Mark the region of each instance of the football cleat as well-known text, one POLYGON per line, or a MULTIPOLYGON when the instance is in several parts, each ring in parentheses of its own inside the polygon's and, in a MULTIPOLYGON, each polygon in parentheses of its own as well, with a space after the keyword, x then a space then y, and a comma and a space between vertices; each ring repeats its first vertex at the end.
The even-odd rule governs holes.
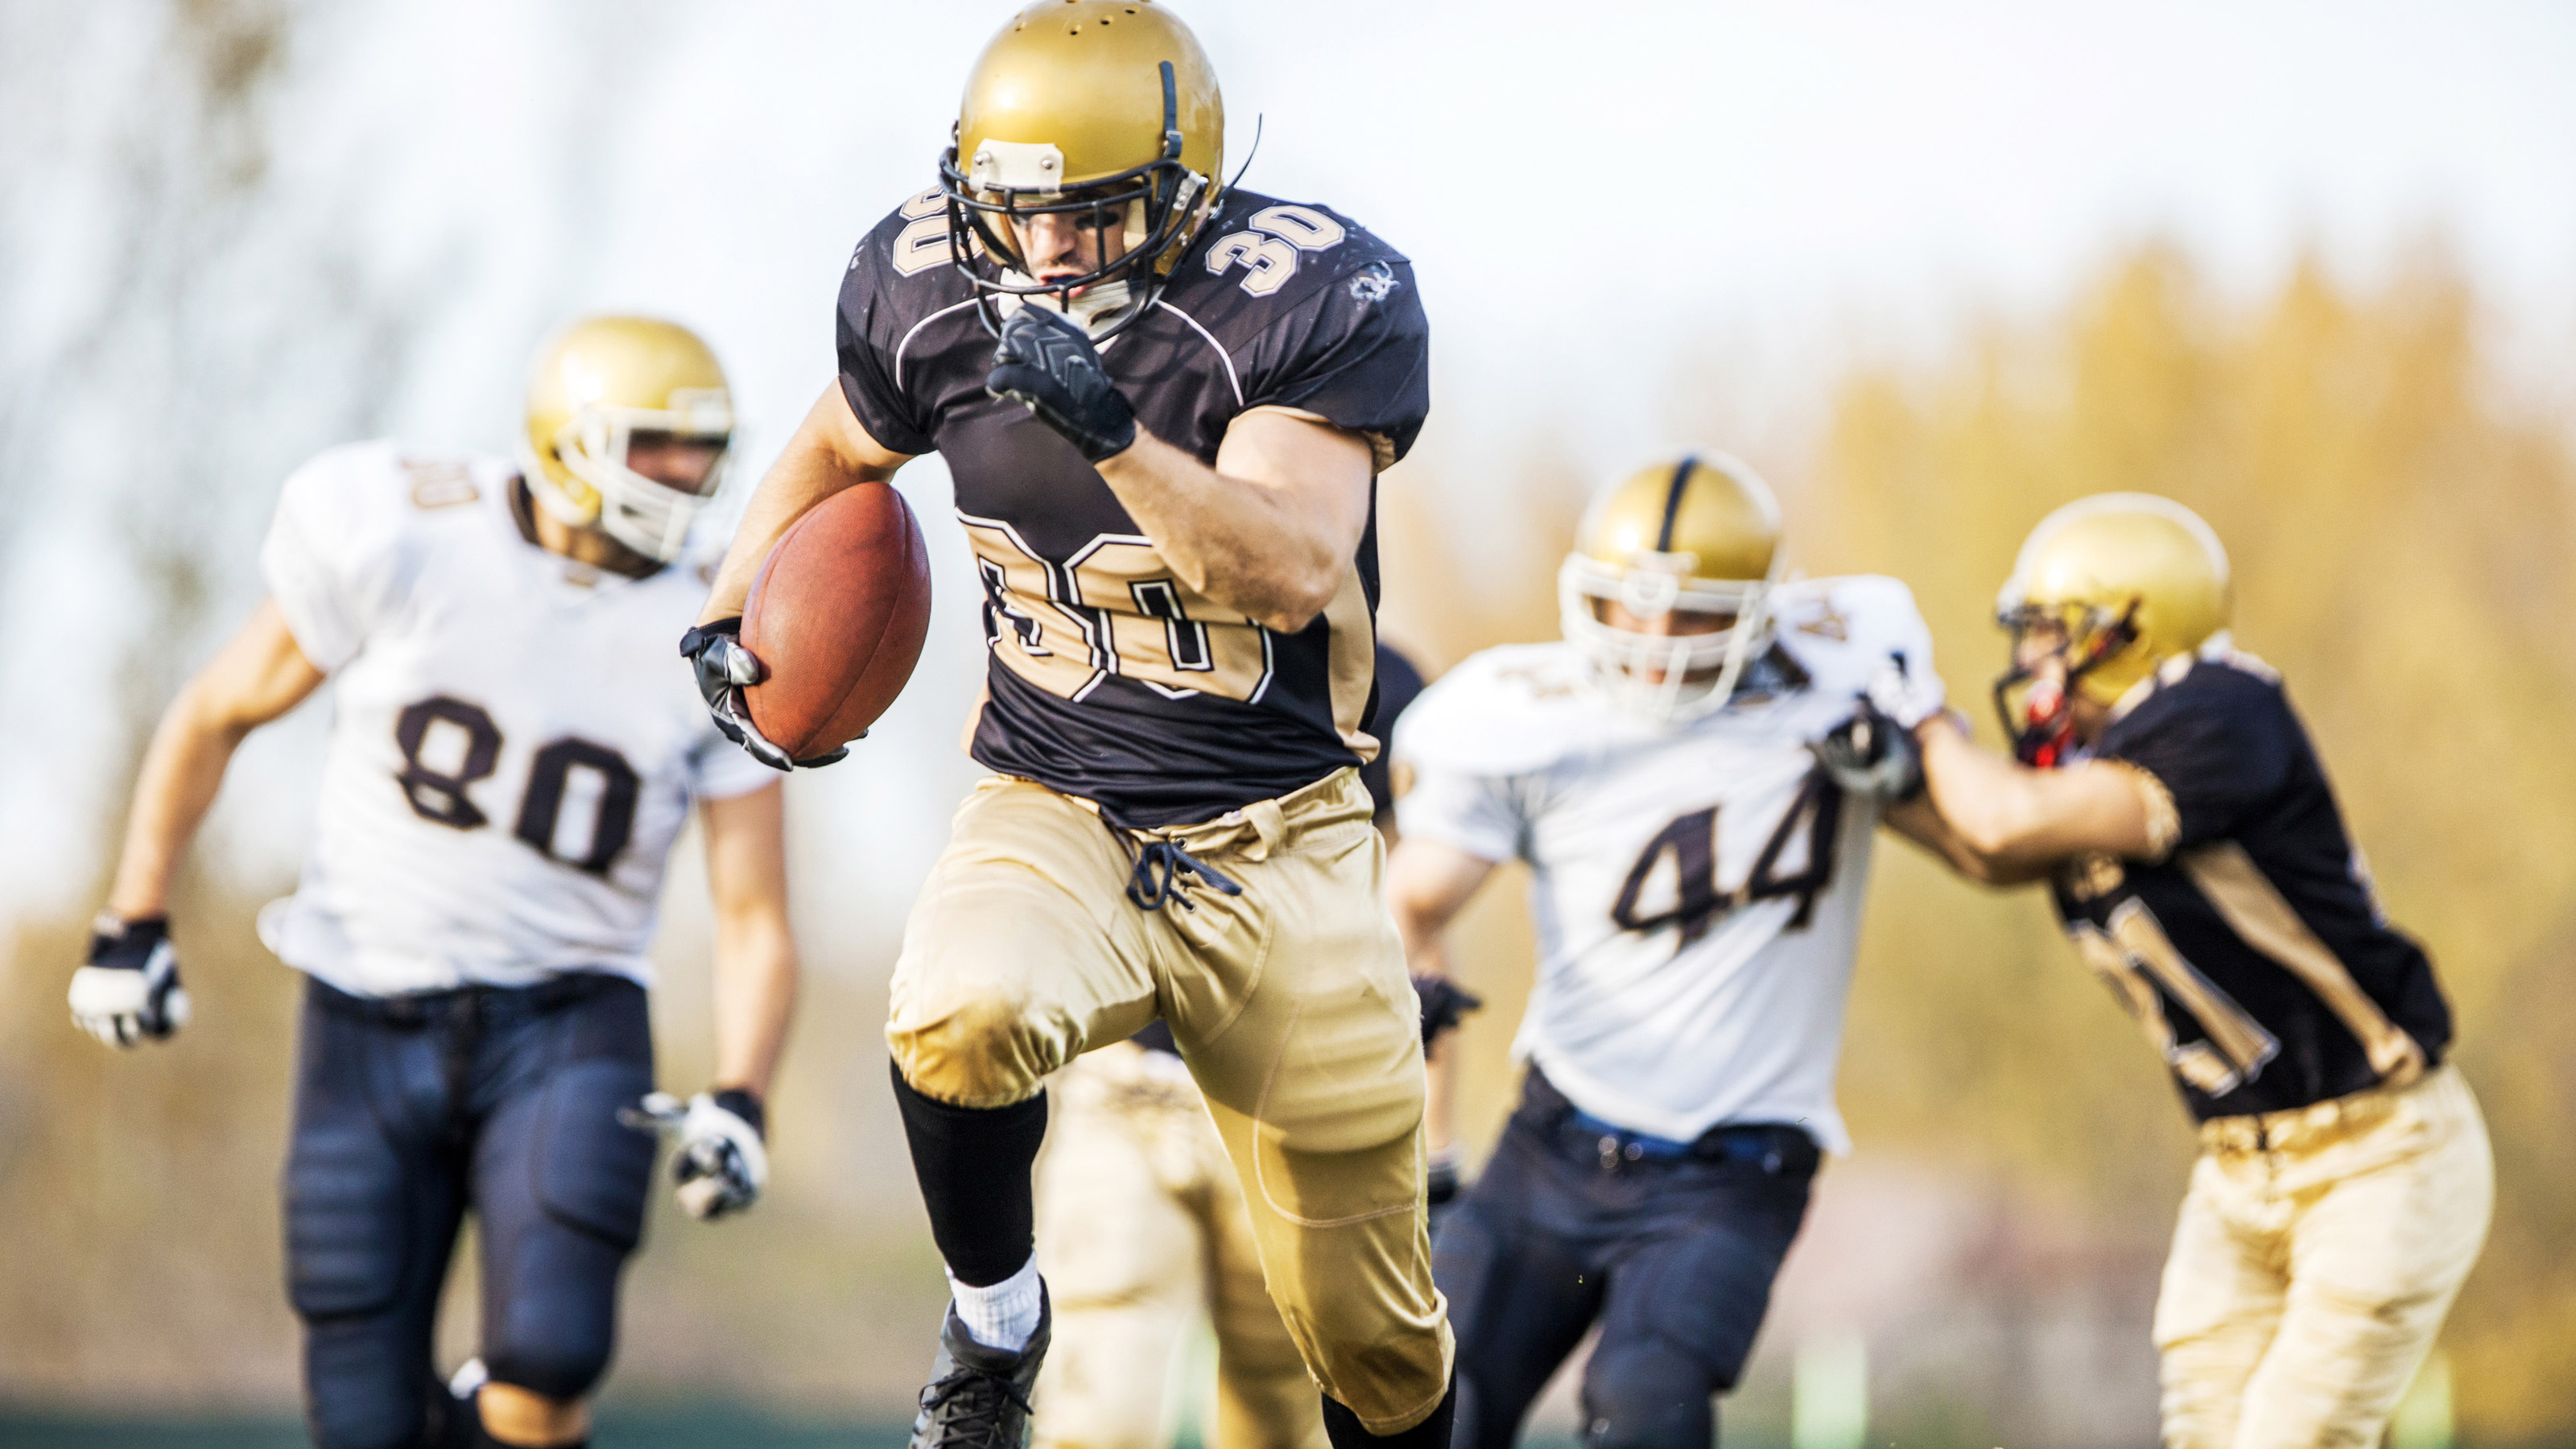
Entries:
POLYGON ((1704 451, 1642 469, 1601 497, 1589 511, 1559 575, 1561 625, 1566 639, 1578 648, 1615 703, 1661 722, 1691 718, 1723 706, 1750 663, 1767 651, 1772 635, 1766 603, 1784 559, 1779 508, 1767 484, 1747 465, 1723 454, 1704 451), (1658 624, 1669 616, 1696 616, 1702 625, 1723 619, 1723 626, 1692 631, 1658 624), (1611 604, 1649 629, 1613 622, 1611 604))
POLYGON ((2114 705, 2167 659, 2192 653, 2228 628, 2232 589, 2228 557, 2214 531, 2197 514, 2167 498, 2116 492, 2082 499, 2051 512, 2025 541, 1996 604, 1997 621, 2014 636, 2014 663, 1993 687, 1996 708, 2022 762, 2040 766, 2058 764, 2072 741, 2072 706, 2076 696, 2105 707, 2114 705))
POLYGON ((696 334, 672 322, 633 316, 597 316, 574 322, 545 342, 531 365, 520 464, 532 497, 553 516, 574 527, 594 528, 649 559, 668 562, 680 556, 692 521, 721 486, 734 420, 726 376, 711 350, 696 334), (670 456, 650 477, 633 466, 639 444, 670 456))
POLYGON ((908 1449, 1023 1449, 1027 1439, 1031 1396, 1051 1335, 1051 1309, 1041 1290, 1039 1320, 1026 1345, 1017 1353, 986 1346, 973 1338, 951 1305, 944 1321, 930 1384, 923 1390, 908 1449))
POLYGON ((953 264, 973 286, 987 326, 1000 334, 1003 299, 1049 296, 1061 312, 1106 313, 1087 323, 1095 339, 1105 339, 1143 313, 1218 203, 1223 159, 1223 104, 1214 71, 1189 28, 1153 0, 1053 0, 1024 9, 990 41, 970 72, 954 137, 940 165, 953 264), (1124 246, 1083 275, 1041 280, 1031 274, 1014 228, 1041 214, 1055 214, 1096 235, 1117 234, 1124 246))

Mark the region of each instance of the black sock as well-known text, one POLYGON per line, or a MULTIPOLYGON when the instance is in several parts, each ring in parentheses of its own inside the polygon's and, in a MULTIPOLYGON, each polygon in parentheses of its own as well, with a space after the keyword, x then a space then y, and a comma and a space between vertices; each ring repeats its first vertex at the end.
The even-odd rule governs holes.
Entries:
POLYGON ((1437 1407, 1425 1420, 1413 1427, 1383 1436, 1369 1434, 1351 1410, 1328 1395, 1322 1398, 1323 1419, 1332 1449, 1449 1449, 1457 1396, 1455 1374, 1437 1407))
POLYGON ((1045 1133, 1047 1112, 1044 1093, 1007 1107, 980 1109, 958 1107, 933 1100, 910 1086, 898 1066, 893 1073, 894 1089, 936 1244, 950 1272, 967 1285, 983 1288, 1007 1279, 1029 1262, 1034 1250, 1032 1167, 1045 1133))

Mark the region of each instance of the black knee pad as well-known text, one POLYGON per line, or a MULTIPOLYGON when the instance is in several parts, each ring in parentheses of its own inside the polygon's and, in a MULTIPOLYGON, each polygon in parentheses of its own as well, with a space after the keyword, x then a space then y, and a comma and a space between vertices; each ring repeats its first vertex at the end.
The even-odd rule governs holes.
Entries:
POLYGON ((487 1348, 486 1366, 493 1380, 555 1400, 568 1402, 585 1398, 604 1375, 614 1346, 607 1334, 598 1334, 586 1340, 564 1339, 487 1348))
POLYGON ((308 1352, 307 1424, 317 1449, 416 1449, 423 1441, 431 1416, 431 1394, 444 1392, 429 1376, 426 1360, 408 1373, 392 1372, 371 1344, 351 1343, 336 1345, 356 1352, 335 1354, 329 1351, 334 1345, 323 1343, 320 1352, 308 1352))
POLYGON ((1582 1391, 1585 1449, 1710 1449, 1715 1442, 1714 1384, 1702 1362, 1678 1346, 1651 1340, 1613 1344, 1605 1339, 1597 1348, 1586 1370, 1582 1391))

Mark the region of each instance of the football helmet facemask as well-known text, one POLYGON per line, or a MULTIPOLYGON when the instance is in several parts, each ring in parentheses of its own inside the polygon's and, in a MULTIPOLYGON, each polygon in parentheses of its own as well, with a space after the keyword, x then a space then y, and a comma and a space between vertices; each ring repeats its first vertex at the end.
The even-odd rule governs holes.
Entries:
POLYGON ((635 316, 599 316, 573 322, 541 346, 530 372, 520 461, 533 498, 550 514, 572 526, 594 528, 648 558, 667 563, 680 554, 693 519, 720 487, 734 422, 726 376, 705 341, 675 323, 635 316), (710 451, 708 466, 693 488, 648 477, 629 465, 637 443, 694 445, 710 451))
POLYGON ((1749 466, 1722 453, 1700 452, 1642 469, 1602 496, 1590 510, 1558 577, 1563 635, 1581 651, 1600 684, 1621 707, 1660 722, 1693 718, 1724 705, 1749 664, 1768 649, 1772 636, 1768 600, 1784 561, 1779 507, 1769 487, 1749 466), (1729 618, 1731 623, 1712 632, 1650 633, 1610 623, 1607 606, 1614 602, 1639 619, 1691 613, 1729 618))
POLYGON ((2073 704, 2076 696, 2112 707, 2168 659, 2194 652, 2227 628, 2231 609, 2231 574, 2225 548, 2205 520, 2176 502, 2153 494, 2113 493, 2084 498, 2050 513, 2027 538, 1996 603, 1997 621, 2013 636, 2014 664, 1995 682, 1993 700, 2022 763, 2045 768, 2062 762, 2073 743, 2073 704))
POLYGON ((1223 105, 1215 74, 1189 28, 1152 0, 1054 0, 1022 10, 989 42, 970 73, 953 138, 940 164, 953 264, 974 286, 984 324, 998 336, 1005 298, 1047 298, 1103 340, 1142 314, 1217 204, 1222 167, 1223 105), (1040 215, 1058 215, 1100 240, 1099 263, 1078 276, 1041 279, 1021 248, 1017 227, 1040 215), (1107 257, 1111 234, 1123 240, 1123 251, 1107 257))

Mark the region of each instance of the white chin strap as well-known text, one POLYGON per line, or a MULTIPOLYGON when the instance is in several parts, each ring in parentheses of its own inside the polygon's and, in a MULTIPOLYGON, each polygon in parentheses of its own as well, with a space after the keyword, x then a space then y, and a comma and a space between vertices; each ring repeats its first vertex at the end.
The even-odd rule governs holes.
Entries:
POLYGON ((1724 706, 1747 666, 1769 647, 1772 632, 1766 598, 1776 580, 1713 583, 1649 569, 1619 569, 1575 552, 1567 558, 1559 577, 1561 629, 1584 657, 1598 686, 1622 710, 1658 723, 1691 720, 1724 706), (1705 633, 1656 635, 1611 626, 1600 617, 1600 604, 1616 600, 1634 614, 1649 617, 1672 611, 1734 615, 1734 625, 1705 633))
POLYGON ((584 409, 554 437, 555 453, 565 469, 597 492, 595 511, 569 495, 546 467, 523 447, 522 472, 536 501, 558 520, 575 527, 595 527, 622 545, 656 561, 671 562, 684 550, 690 527, 720 486, 725 458, 719 457, 701 490, 695 493, 651 479, 623 465, 629 439, 638 431, 663 431, 686 437, 730 436, 730 408, 714 402, 684 412, 595 406, 584 409))

